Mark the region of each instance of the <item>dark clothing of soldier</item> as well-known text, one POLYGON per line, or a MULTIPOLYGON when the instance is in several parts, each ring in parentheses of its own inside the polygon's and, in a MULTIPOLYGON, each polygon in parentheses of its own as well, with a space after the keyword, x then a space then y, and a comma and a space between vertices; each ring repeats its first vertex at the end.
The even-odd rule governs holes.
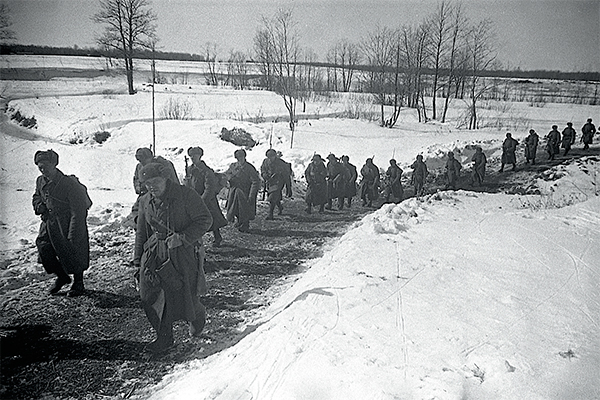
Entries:
POLYGON ((70 274, 74 274, 74 282, 67 294, 70 298, 84 294, 83 272, 89 268, 89 241, 87 223, 88 208, 92 205, 86 192, 74 177, 64 175, 56 166, 58 162, 58 154, 51 150, 46 151, 39 151, 35 154, 34 161, 42 174, 36 179, 36 188, 32 200, 33 209, 36 215, 40 215, 42 220, 36 242, 40 261, 47 273, 56 274, 57 278, 50 290, 50 294, 57 294, 63 286, 71 282, 70 274))

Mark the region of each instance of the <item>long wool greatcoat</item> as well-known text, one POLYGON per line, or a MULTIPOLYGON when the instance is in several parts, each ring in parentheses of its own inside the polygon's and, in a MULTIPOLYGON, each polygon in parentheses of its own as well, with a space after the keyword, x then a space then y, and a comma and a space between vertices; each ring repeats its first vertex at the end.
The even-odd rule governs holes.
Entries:
POLYGON ((455 158, 448 158, 446 165, 446 170, 448 182, 448 186, 454 187, 460 176, 460 171, 462 167, 461 163, 455 158))
POLYGON ((516 164, 516 156, 515 154, 518 142, 518 141, 508 136, 504 141, 502 147, 503 150, 501 160, 502 164, 516 164))
POLYGON ((308 205, 321 205, 327 203, 327 183, 326 179, 327 175, 327 170, 323 161, 312 161, 305 170, 305 178, 307 182, 307 190, 305 200, 308 205))
POLYGON ((171 321, 180 320, 194 321, 201 306, 197 295, 206 293, 206 285, 203 267, 202 237, 213 222, 210 212, 199 195, 194 190, 167 180, 166 190, 160 198, 153 198, 149 192, 141 198, 137 222, 134 256, 134 263, 140 264, 140 296, 145 310, 155 310, 155 317, 148 317, 155 330, 163 317, 171 321), (180 283, 181 287, 175 288, 152 271, 161 266, 167 259, 171 260, 177 275, 172 277, 180 283), (182 245, 166 250, 166 243, 164 239, 172 233, 177 233, 183 236, 182 245), (163 312, 166 306, 166 314, 163 312))
MULTIPOLYGON (((265 183, 268 196, 268 201, 272 203, 276 203, 282 200, 282 190, 291 180, 291 173, 290 164, 287 163, 279 158, 275 158, 272 162, 269 158, 265 158, 261 166, 261 176, 265 183)), ((291 183, 289 187, 291 190, 291 183)))
POLYGON ((218 184, 217 178, 214 172, 204 161, 200 160, 199 165, 192 164, 188 169, 184 182, 185 186, 192 188, 199 194, 208 208, 214 221, 209 229, 210 230, 218 229, 227 225, 227 221, 223 215, 220 207, 218 203, 217 196, 220 188, 218 184))
POLYGON ((474 163, 472 168, 473 182, 481 184, 485 177, 487 158, 483 152, 476 152, 471 159, 474 163))
POLYGON ((566 127, 562 132, 562 136, 561 147, 563 148, 570 149, 572 144, 574 144, 575 140, 576 133, 574 129, 570 127, 566 127))
POLYGON ((596 129, 594 124, 590 122, 587 122, 582 128, 582 136, 581 141, 585 144, 592 144, 593 140, 593 137, 596 132, 596 129))
POLYGON ((536 158, 536 154, 539 141, 539 136, 535 133, 531 133, 526 137, 525 142, 526 147, 525 148, 525 156, 527 160, 534 159, 536 158))
POLYGON ((69 274, 80 273, 89 268, 89 245, 87 223, 87 199, 75 180, 65 175, 59 169, 53 181, 41 175, 36 179, 36 189, 32 199, 32 204, 36 215, 41 215, 42 221, 36 242, 42 263, 48 273, 56 273, 55 268, 62 266, 65 272, 69 274))
POLYGON ((362 178, 359 187, 360 195, 361 199, 366 200, 364 199, 376 200, 379 196, 380 177, 379 172, 379 168, 374 164, 364 164, 361 169, 361 174, 362 178))
POLYGON ((401 178, 403 170, 396 164, 387 168, 386 174, 388 181, 389 186, 388 189, 393 196, 402 200, 403 196, 403 188, 401 182, 401 178))
POLYGON ((341 164, 348 170, 349 174, 349 178, 346 186, 345 197, 350 198, 354 197, 357 193, 357 187, 356 183, 358 175, 356 166, 348 162, 341 164))
POLYGON ((329 161, 327 165, 327 193, 328 199, 332 199, 344 197, 348 180, 350 177, 350 173, 342 164, 337 161, 329 161))
POLYGON ((561 136, 559 131, 555 129, 553 129, 548 133, 547 138, 547 142, 546 149, 549 154, 558 154, 559 152, 559 148, 561 140, 561 136))
POLYGON ((254 166, 247 162, 240 163, 235 161, 225 173, 228 177, 230 185, 227 202, 227 220, 233 222, 237 215, 239 223, 244 223, 254 219, 256 215, 256 200, 260 185, 260 178, 258 173, 254 166))

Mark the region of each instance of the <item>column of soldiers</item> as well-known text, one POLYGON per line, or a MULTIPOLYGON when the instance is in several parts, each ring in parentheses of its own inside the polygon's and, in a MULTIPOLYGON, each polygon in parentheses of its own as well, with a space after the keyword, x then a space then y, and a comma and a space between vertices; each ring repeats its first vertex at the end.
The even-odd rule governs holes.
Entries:
MULTIPOLYGON (((269 204, 267 220, 273 220, 276 208, 281 215, 283 208, 283 190, 289 198, 292 194, 292 168, 274 149, 268 150, 259 172, 246 159, 246 152, 241 148, 234 152, 235 160, 223 174, 218 174, 202 160, 205 151, 199 147, 190 147, 187 152, 193 164, 187 165, 182 186, 171 162, 161 157, 156 157, 148 147, 136 150, 137 164, 133 178, 134 188, 138 197, 132 210, 135 214, 135 244, 133 261, 143 309, 156 333, 156 339, 145 347, 153 353, 162 353, 173 345, 173 323, 178 320, 188 321, 190 335, 197 336, 203 331, 207 311, 197 298, 206 292, 203 237, 206 232, 212 231, 214 247, 222 245, 221 228, 231 223, 241 232, 250 232, 250 222, 256 218, 257 196, 263 179, 264 185, 263 194, 269 204), (217 196, 226 184, 228 188, 226 214, 222 213, 217 196)), ((58 154, 50 150, 35 152, 34 161, 40 171, 32 201, 34 211, 42 219, 36 243, 40 262, 48 273, 57 275, 49 294, 58 294, 64 286, 74 281, 66 295, 72 297, 85 294, 83 273, 89 266, 89 245, 87 225, 87 213, 92 204, 85 187, 72 175, 66 175, 58 169, 58 154)), ((338 210, 351 207, 353 198, 358 195, 364 207, 372 207, 383 187, 386 202, 401 202, 404 196, 401 180, 403 171, 392 158, 382 181, 379 169, 369 157, 359 171, 362 178, 357 186, 358 171, 345 154, 340 160, 333 154, 328 155, 326 164, 319 154, 315 154, 304 172, 307 185, 305 211, 310 214, 315 206, 320 213, 333 208, 335 199, 338 210)), ((555 124, 547 137, 546 150, 551 161, 563 147, 565 157, 575 142, 575 132, 570 121, 561 134, 555 124)), ((417 197, 422 196, 428 171, 421 154, 410 167, 413 171, 411 181, 417 197)), ((472 185, 480 185, 484 182, 487 159, 481 148, 477 147, 473 156, 472 185)), ((462 166, 450 151, 446 165, 447 188, 455 189, 462 166)), ((518 143, 508 132, 503 147, 501 172, 506 164, 516 167, 515 149, 518 143)), ((525 162, 535 164, 539 137, 533 128, 525 140, 525 162)), ((582 130, 581 141, 587 151, 597 130, 589 118, 582 130)))

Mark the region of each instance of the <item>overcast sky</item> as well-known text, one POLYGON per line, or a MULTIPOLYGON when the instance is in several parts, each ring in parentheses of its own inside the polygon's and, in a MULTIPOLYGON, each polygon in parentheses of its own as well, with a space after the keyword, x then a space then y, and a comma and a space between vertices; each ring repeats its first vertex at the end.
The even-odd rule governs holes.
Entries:
MULTIPOLYGON (((314 49, 321 61, 329 48, 343 38, 357 42, 377 26, 395 28, 409 24, 417 24, 436 9, 437 0, 209 0, 152 0, 151 4, 158 17, 158 33, 162 50, 202 54, 206 41, 218 43, 218 58, 226 58, 231 50, 248 52, 252 47, 252 41, 262 15, 270 17, 280 8, 293 8, 294 19, 298 22, 302 47, 314 49)), ((600 0, 462 0, 465 10, 474 21, 489 18, 494 21, 499 42, 499 58, 505 67, 511 68, 574 71, 600 71, 600 0)), ((99 8, 99 0, 0 0, 8 4, 19 43, 41 45, 95 47, 95 38, 102 31, 101 26, 93 23, 90 18, 99 8)))

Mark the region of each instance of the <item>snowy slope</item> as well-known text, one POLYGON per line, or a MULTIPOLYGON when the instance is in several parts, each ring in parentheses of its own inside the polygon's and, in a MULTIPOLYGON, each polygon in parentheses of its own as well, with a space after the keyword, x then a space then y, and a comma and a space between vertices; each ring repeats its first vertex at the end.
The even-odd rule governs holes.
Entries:
POLYGON ((182 368, 166 380, 152 399, 512 399, 538 399, 597 398, 600 394, 600 294, 597 287, 600 276, 600 198, 569 207, 540 211, 524 208, 511 196, 460 192, 434 194, 422 202, 411 199, 397 206, 388 205, 368 217, 350 231, 279 300, 257 330, 235 346, 222 353, 182 368))

